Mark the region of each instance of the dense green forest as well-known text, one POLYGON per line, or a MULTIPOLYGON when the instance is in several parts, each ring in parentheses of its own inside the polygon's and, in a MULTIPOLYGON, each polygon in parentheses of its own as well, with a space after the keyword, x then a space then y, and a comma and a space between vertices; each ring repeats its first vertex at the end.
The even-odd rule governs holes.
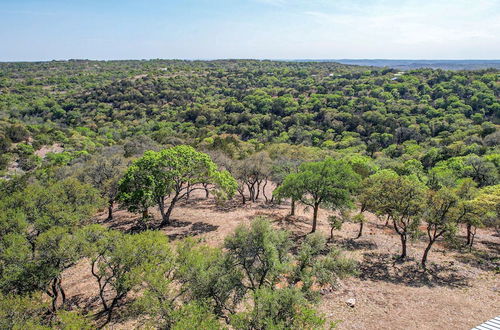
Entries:
POLYGON ((406 260, 409 240, 424 240, 425 248, 418 261, 425 273, 436 240, 455 241, 463 229, 465 238, 449 248, 472 250, 477 228, 500 231, 500 71, 494 69, 477 71, 451 71, 423 69, 400 72, 393 69, 342 65, 330 62, 290 62, 243 60, 197 61, 165 60, 133 61, 100 61, 72 60, 34 63, 0 63, 0 329, 74 329, 99 327, 128 318, 143 320, 147 326, 166 329, 313 329, 333 326, 314 307, 322 300, 319 288, 334 287, 340 278, 357 275, 359 266, 332 243, 333 232, 349 221, 358 224, 361 238, 368 211, 384 221, 401 242, 399 260, 406 260), (299 239, 260 216, 228 235, 219 247, 208 246, 194 237, 170 242, 160 229, 176 224, 170 213, 199 189, 222 209, 243 207, 260 200, 270 207, 289 204, 291 217, 298 205, 310 208, 311 234, 299 239), (79 263, 87 263, 97 284, 96 299, 101 306, 96 310, 82 310, 66 297, 62 273, 79 263), (95 214, 104 212, 110 221, 118 208, 136 214, 133 230, 125 233, 97 222, 95 214), (330 239, 316 231, 319 213, 329 209, 330 239), (160 210, 156 219, 152 209, 160 210))

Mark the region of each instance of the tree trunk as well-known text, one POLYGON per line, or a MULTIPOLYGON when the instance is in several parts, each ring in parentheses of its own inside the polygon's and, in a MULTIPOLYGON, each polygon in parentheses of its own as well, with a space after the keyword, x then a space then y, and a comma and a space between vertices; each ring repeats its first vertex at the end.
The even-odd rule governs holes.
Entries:
POLYGON ((262 193, 265 199, 267 205, 268 202, 269 204, 269 200, 265 192, 265 191, 268 181, 269 180, 265 179, 264 184, 262 189, 262 193))
POLYGON ((472 227, 474 228, 471 228, 470 241, 469 250, 471 251, 473 246, 474 240, 476 233, 476 227, 472 227))
POLYGON ((175 203, 176 202, 172 201, 163 219, 161 224, 162 226, 169 225, 171 224, 170 217, 175 204, 175 203))
POLYGON ((55 313, 57 309, 58 290, 57 287, 57 278, 54 278, 52 281, 51 285, 52 295, 53 293, 51 305, 52 307, 52 312, 55 313))
POLYGON ((407 239, 406 234, 400 234, 401 241, 402 247, 402 252, 400 258, 402 260, 406 258, 407 254, 407 239))
POLYGON ((435 241, 436 240, 430 240, 424 252, 421 262, 423 269, 426 270, 426 263, 428 256, 429 251, 430 251, 432 246, 435 241))
POLYGON ((205 198, 208 199, 209 197, 209 190, 206 186, 204 189, 205 189, 205 198))
POLYGON ((295 216, 295 199, 292 198, 291 203, 291 211, 290 215, 293 216, 295 216))
POLYGON ((319 208, 319 204, 315 204, 313 210, 313 223, 311 233, 314 233, 316 231, 317 223, 318 212, 319 208))
POLYGON ((330 232, 330 240, 333 240, 333 234, 334 228, 332 225, 330 232))
POLYGON ((360 238, 362 235, 364 224, 364 222, 360 222, 360 225, 358 234, 356 238, 360 238))
POLYGON ((259 199, 260 193, 260 187, 261 183, 259 180, 257 183, 256 195, 255 200, 257 201, 259 199))
POLYGON ((66 295, 64 290, 62 286, 62 279, 63 278, 59 277, 58 284, 58 288, 61 294, 62 302, 63 307, 66 303, 66 295))
POLYGON ((471 244, 471 232, 472 226, 471 224, 467 224, 466 226, 467 232, 467 240, 466 245, 470 246, 471 244))
POLYGON ((157 202, 160 213, 162 217, 162 219, 165 219, 165 203, 164 196, 158 198, 157 202))
POLYGON ((113 210, 114 200, 110 199, 108 202, 108 214, 107 221, 109 221, 113 219, 113 210))
POLYGON ((148 218, 149 216, 148 212, 148 208, 147 208, 143 210, 142 215, 142 219, 144 220, 148 218))
POLYGON ((179 194, 179 192, 176 192, 170 203, 168 210, 162 218, 162 223, 161 221, 160 227, 166 226, 171 224, 170 217, 173 209, 177 201, 179 194))
POLYGON ((118 302, 119 301, 123 298, 125 297, 125 293, 122 293, 122 294, 115 296, 115 297, 112 301, 111 305, 109 306, 108 313, 106 321, 103 326, 108 324, 111 321, 112 313, 118 302))
POLYGON ((255 202, 255 189, 254 187, 255 183, 251 184, 250 183, 246 183, 249 193, 249 200, 253 202, 255 202))
POLYGON ((91 272, 92 274, 96 279, 98 283, 99 289, 99 296, 105 312, 106 311, 108 310, 108 306, 105 299, 104 295, 104 291, 106 286, 105 284, 103 285, 101 279, 102 281, 102 277, 97 273, 96 272, 96 268, 97 260, 93 260, 91 264, 91 272))

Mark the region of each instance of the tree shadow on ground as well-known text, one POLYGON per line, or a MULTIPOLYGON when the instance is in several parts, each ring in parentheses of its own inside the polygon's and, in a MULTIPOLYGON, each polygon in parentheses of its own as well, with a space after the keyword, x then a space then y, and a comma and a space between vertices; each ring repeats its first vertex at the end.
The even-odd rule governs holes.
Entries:
POLYGON ((364 255, 364 259, 360 264, 361 280, 381 281, 396 284, 402 284, 413 287, 436 287, 441 286, 459 288, 468 286, 468 279, 466 275, 461 273, 459 269, 449 266, 433 264, 428 265, 428 269, 425 273, 414 259, 410 259, 403 262, 398 261, 393 255, 386 253, 380 253, 372 252, 364 255))
MULTIPOLYGON (((217 230, 219 226, 214 225, 203 222, 199 221, 201 222, 196 222, 191 225, 188 230, 183 231, 179 233, 175 233, 167 234, 167 237, 171 240, 177 240, 182 239, 188 237, 192 237, 217 230)), ((182 227, 187 227, 187 226, 192 223, 187 223, 188 225, 182 227)))
POLYGON ((299 216, 294 216, 288 215, 284 216, 277 214, 274 216, 273 223, 274 223, 281 227, 285 229, 289 229, 290 230, 291 228, 302 229, 307 226, 311 226, 311 221, 305 217, 299 216))
POLYGON ((489 271, 500 272, 500 243, 488 240, 478 240, 471 249, 466 243, 465 237, 457 237, 453 241, 444 243, 447 248, 455 252, 453 257, 459 262, 474 268, 485 271, 489 271))
POLYGON ((208 199, 201 197, 191 197, 189 200, 183 199, 177 202, 177 205, 183 207, 187 207, 195 209, 210 209, 214 206, 215 202, 213 199, 208 199))
POLYGON ((101 307, 100 303, 101 303, 99 298, 98 296, 86 297, 85 298, 83 294, 78 294, 67 299, 65 307, 66 306, 73 306, 69 309, 77 308, 75 309, 80 309, 86 313, 89 313, 97 308, 101 307))
POLYGON ((479 250, 472 249, 474 250, 463 253, 455 256, 456 260, 460 262, 468 265, 475 268, 485 271, 491 271, 500 272, 500 254, 497 252, 489 253, 489 251, 479 250))
POLYGON ((384 231, 394 231, 394 228, 392 227, 392 223, 390 223, 386 225, 384 220, 384 222, 370 222, 371 225, 377 229, 384 231))
POLYGON ((500 243, 498 243, 496 242, 483 240, 481 243, 488 251, 489 252, 490 252, 497 255, 498 256, 500 256, 500 243))
POLYGON ((192 224, 192 222, 186 221, 181 221, 173 219, 172 219, 171 223, 166 227, 181 228, 186 227, 192 224))
POLYGON ((214 210, 212 211, 227 213, 235 211, 235 210, 247 207, 252 207, 256 206, 252 203, 247 201, 246 205, 242 203, 240 199, 234 199, 223 201, 218 203, 215 199, 211 198, 207 199, 203 197, 199 198, 193 198, 189 200, 184 200, 179 202, 179 206, 184 207, 188 207, 192 209, 205 210, 214 210))
POLYGON ((112 229, 123 230, 128 227, 132 227, 137 223, 138 223, 140 218, 132 217, 125 219, 116 219, 116 216, 115 219, 111 220, 107 220, 103 222, 100 224, 109 223, 108 228, 112 229))
POLYGON ((128 229, 124 230, 125 233, 130 234, 136 234, 148 230, 156 229, 158 225, 154 220, 149 220, 151 221, 144 223, 140 218, 134 222, 136 223, 128 229))
POLYGON ((338 244, 342 249, 351 251, 358 250, 376 250, 378 247, 376 243, 361 238, 359 239, 355 239, 351 238, 335 240, 335 236, 334 235, 334 240, 332 240, 332 242, 338 244))

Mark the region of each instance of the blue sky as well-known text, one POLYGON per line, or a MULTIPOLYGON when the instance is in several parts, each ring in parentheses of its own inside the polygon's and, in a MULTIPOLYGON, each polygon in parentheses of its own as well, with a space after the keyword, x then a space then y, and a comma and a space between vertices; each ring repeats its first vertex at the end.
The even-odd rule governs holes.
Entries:
POLYGON ((293 59, 383 58, 406 59, 500 59, 500 0, 182 0, 0 0, 0 61, 25 60, 44 60, 78 58, 103 59, 181 58, 192 59, 239 58, 293 59))

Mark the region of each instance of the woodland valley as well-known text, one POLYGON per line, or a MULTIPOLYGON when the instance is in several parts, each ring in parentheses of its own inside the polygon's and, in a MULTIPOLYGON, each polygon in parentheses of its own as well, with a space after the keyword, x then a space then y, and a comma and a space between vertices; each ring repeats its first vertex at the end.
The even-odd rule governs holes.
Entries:
POLYGON ((0 329, 427 329, 469 329, 499 315, 500 308, 500 72, 498 67, 455 70, 348 65, 327 61, 216 60, 211 61, 159 60, 107 61, 77 60, 41 62, 0 62, 0 329))

